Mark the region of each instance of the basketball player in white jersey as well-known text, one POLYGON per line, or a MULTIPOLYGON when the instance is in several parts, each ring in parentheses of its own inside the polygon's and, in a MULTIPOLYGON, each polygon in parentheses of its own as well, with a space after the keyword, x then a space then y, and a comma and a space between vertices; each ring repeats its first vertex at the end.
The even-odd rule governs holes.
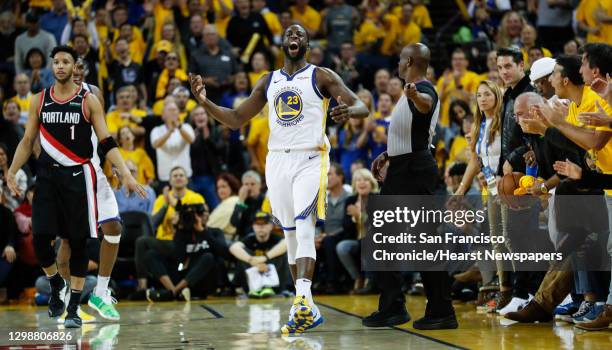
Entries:
POLYGON ((266 166, 266 176, 273 215, 284 231, 288 250, 287 254, 291 272, 295 282, 296 294, 288 323, 281 328, 282 334, 299 334, 322 323, 323 319, 313 302, 310 289, 316 258, 314 239, 316 221, 325 220, 329 142, 325 133, 325 125, 329 98, 336 98, 338 105, 330 112, 335 121, 343 122, 350 118, 365 118, 369 115, 366 106, 345 86, 340 77, 331 70, 308 64, 304 58, 310 41, 306 31, 301 25, 292 25, 285 30, 282 45, 285 55, 284 67, 260 78, 249 97, 236 110, 219 107, 207 99, 205 87, 201 75, 190 75, 191 89, 199 102, 213 118, 234 129, 242 127, 268 103, 270 133, 266 166))

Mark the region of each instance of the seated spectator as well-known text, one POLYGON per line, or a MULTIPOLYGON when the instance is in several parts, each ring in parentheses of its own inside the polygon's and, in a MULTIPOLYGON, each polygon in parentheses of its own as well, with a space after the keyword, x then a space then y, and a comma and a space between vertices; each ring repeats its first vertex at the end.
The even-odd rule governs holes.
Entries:
POLYGON ((148 103, 151 104, 157 99, 154 99, 156 84, 164 68, 166 55, 173 50, 173 45, 169 41, 161 40, 152 47, 151 51, 155 53, 155 58, 143 63, 143 80, 146 88, 148 99, 148 103))
POLYGON ((563 54, 566 55, 577 55, 579 52, 580 44, 577 40, 573 39, 571 39, 564 44, 563 49, 563 54))
MULTIPOLYGON (((2 252, 0 256, 0 304, 4 304, 7 300, 7 295, 6 284, 9 274, 12 269, 17 257, 16 251, 18 230, 11 210, 0 200, 0 217, 2 225, 0 225, 0 248, 2 252)), ((4 197, 4 188, 0 188, 0 199, 4 197)))
POLYGON ((346 175, 350 174, 351 166, 358 159, 366 160, 368 156, 367 148, 368 138, 368 132, 363 119, 357 119, 351 118, 340 131, 338 140, 340 151, 340 162, 346 175))
POLYGON ((175 254, 173 241, 175 230, 175 226, 178 222, 179 216, 176 210, 178 204, 187 205, 204 203, 204 198, 200 195, 187 188, 188 178, 185 168, 175 167, 169 171, 170 187, 165 187, 162 194, 158 196, 154 204, 152 220, 156 233, 155 237, 146 236, 142 236, 137 239, 135 243, 135 259, 138 282, 136 295, 132 296, 138 299, 142 299, 147 288, 147 277, 149 272, 146 256, 149 250, 154 250, 163 257, 170 258, 175 254))
POLYGON ((462 120, 462 126, 459 134, 452 141, 448 153, 448 157, 445 167, 447 167, 454 163, 459 162, 468 163, 470 158, 470 143, 468 139, 469 138, 473 123, 473 118, 471 114, 467 114, 462 120))
POLYGON ((28 75, 22 73, 16 75, 14 79, 14 89, 17 94, 10 99, 15 101, 19 104, 21 112, 19 124, 25 126, 28 118, 30 103, 32 97, 31 88, 31 81, 28 75))
POLYGON ((213 212, 219 201, 215 189, 215 176, 221 171, 221 166, 218 154, 217 144, 220 139, 218 128, 214 124, 209 123, 209 119, 205 109, 201 106, 197 106, 191 113, 191 121, 195 129, 195 139, 190 149, 191 163, 193 171, 192 182, 192 189, 204 196, 209 207, 213 212))
POLYGON ((36 48, 32 48, 26 55, 25 64, 25 74, 27 74, 31 82, 31 93, 37 93, 42 91, 42 90, 52 86, 55 81, 52 71, 46 66, 46 59, 40 49, 36 48))
POLYGON ((522 30, 526 23, 525 19, 518 13, 514 11, 507 11, 503 16, 500 23, 497 41, 497 48, 503 48, 513 46, 519 46, 522 30))
MULTIPOLYGON (((154 203, 156 198, 154 190, 148 184, 143 184, 143 188, 147 194, 146 198, 142 198, 135 193, 128 193, 126 189, 122 187, 117 188, 113 190, 118 205, 118 209, 120 213, 131 211, 142 212, 151 215, 154 203)), ((135 179, 139 177, 139 167, 131 160, 126 158, 126 165, 135 179)))
POLYGON ((239 199, 232 214, 230 222, 236 229, 236 237, 240 239, 244 238, 250 231, 255 218, 256 213, 262 208, 262 204, 264 200, 264 196, 261 192, 262 183, 260 174, 251 169, 243 174, 242 179, 242 186, 239 191, 238 194, 239 199))
POLYGON ((340 291, 338 283, 338 279, 342 274, 341 265, 336 252, 336 247, 338 243, 344 239, 343 225, 345 213, 345 205, 346 199, 351 195, 343 187, 345 176, 340 164, 336 163, 331 163, 328 174, 328 186, 326 219, 321 231, 315 238, 315 247, 324 251, 316 255, 322 258, 317 260, 317 264, 324 263, 324 268, 321 274, 324 287, 325 294, 335 294, 340 291))
MULTIPOLYGON (((25 58, 27 53, 33 48, 39 48, 43 53, 43 57, 49 57, 54 47, 57 46, 57 41, 51 33, 40 29, 39 16, 33 11, 31 11, 26 14, 25 19, 27 30, 18 36, 15 42, 15 51, 14 60, 16 73, 23 73, 25 69, 25 58)), ((51 59, 47 63, 47 67, 51 69, 51 59)))
POLYGON ((379 69, 374 76, 374 88, 371 92, 373 97, 374 104, 377 104, 379 95, 383 93, 387 93, 389 83, 391 78, 390 73, 387 69, 379 69))
POLYGON ((108 65, 108 75, 112 91, 117 93, 122 87, 130 85, 138 87, 141 97, 140 101, 141 101, 140 107, 142 108, 146 103, 148 96, 147 90, 144 84, 145 82, 144 71, 141 64, 135 62, 131 56, 128 41, 124 39, 118 39, 115 45, 117 56, 110 61, 108 65))
POLYGON ((454 138, 461 133, 463 123, 463 119, 467 116, 472 116, 472 112, 468 102, 461 100, 456 100, 451 103, 449 110, 450 124, 447 128, 444 128, 444 147, 447 151, 447 154, 450 150, 451 144, 454 138))
POLYGON ((288 267, 286 256, 287 247, 284 239, 272 234, 273 226, 270 214, 260 211, 256 215, 252 226, 253 232, 249 234, 240 241, 233 243, 230 247, 230 253, 239 260, 234 283, 241 286, 248 293, 249 297, 264 298, 276 295, 275 288, 280 292, 287 284, 288 267))
POLYGON ((25 130, 24 125, 19 124, 20 117, 20 113, 21 113, 19 104, 14 100, 7 100, 3 105, 3 114, 4 120, 8 122, 7 126, 11 126, 17 134, 19 139, 23 137, 25 130))
POLYGON ((388 94, 391 96, 392 100, 392 104, 395 105, 399 100, 404 93, 404 86, 402 80, 397 77, 394 77, 390 79, 388 87, 388 94))
POLYGON ((168 53, 165 58, 164 68, 161 73, 157 81, 155 93, 155 99, 161 99, 173 91, 168 91, 168 84, 171 78, 178 78, 182 82, 187 82, 187 75, 185 71, 179 67, 179 58, 176 52, 173 51, 168 53))
MULTIPOLYGON (((353 175, 352 185, 353 195, 347 198, 345 204, 345 212, 343 225, 344 239, 336 247, 338 257, 344 267, 355 282, 353 292, 357 292, 366 285, 369 285, 362 276, 360 267, 360 258, 361 240, 365 235, 365 223, 361 217, 362 205, 365 210, 369 193, 378 193, 378 183, 368 169, 357 169, 353 175)), ((368 290, 372 289, 369 286, 368 290)))
POLYGON ((16 174, 15 179, 20 193, 13 195, 9 189, 6 180, 9 168, 12 160, 9 153, 8 147, 4 144, 0 142, 0 186, 3 190, 0 200, 5 206, 11 210, 15 210, 20 204, 23 201, 28 184, 28 178, 23 169, 19 169, 16 174))
POLYGON ((248 135, 246 141, 247 148, 251 162, 251 169, 255 170, 259 173, 265 173, 266 159, 268 152, 268 141, 270 133, 268 115, 268 105, 266 104, 256 117, 251 120, 248 135))
POLYGON ((238 72, 235 76, 232 88, 225 92, 222 97, 220 102, 222 106, 229 108, 237 108, 243 100, 249 96, 250 92, 250 86, 248 77, 245 72, 238 72))
MULTIPOLYGON (((135 136, 131 129, 127 126, 123 126, 118 131, 118 148, 124 160, 132 161, 138 169, 138 173, 135 179, 141 184, 151 184, 155 179, 155 168, 152 161, 144 150, 143 148, 136 147, 134 143, 135 136)), ((109 161, 106 165, 110 166, 109 161)))
MULTIPOLYGON (((172 88, 171 96, 176 103, 179 110, 179 118, 180 122, 189 122, 187 118, 192 110, 198 105, 196 101, 190 98, 190 93, 188 89, 179 83, 178 86, 172 88)), ((161 116, 165 103, 166 99, 162 99, 155 102, 153 106, 153 114, 156 116, 161 116)))
POLYGON ((220 201, 216 208, 211 212, 208 223, 209 227, 221 229, 223 231, 228 242, 232 241, 236 232, 236 228, 230 222, 235 207, 240 198, 237 195, 241 187, 240 181, 234 176, 228 173, 221 173, 217 178, 216 185, 217 195, 220 201))
POLYGON ((145 132, 145 128, 141 126, 142 120, 146 115, 146 112, 137 108, 130 86, 125 86, 117 90, 116 99, 116 109, 110 112, 106 116, 106 121, 109 133, 117 140, 119 128, 128 127, 136 137, 144 136, 145 132))
POLYGON ((148 271, 160 282, 165 289, 161 290, 149 289, 146 294, 148 301, 164 301, 176 299, 190 301, 192 288, 199 295, 205 296, 210 292, 217 289, 217 274, 225 272, 223 262, 225 258, 229 257, 229 252, 222 231, 207 227, 207 223, 209 212, 205 203, 188 205, 184 204, 177 208, 180 214, 176 226, 176 232, 172 241, 174 253, 170 259, 166 258, 153 249, 148 251, 145 258, 148 271), (175 285, 173 281, 180 281, 175 285))
POLYGON ((269 65, 264 54, 260 52, 255 52, 251 58, 250 71, 248 74, 250 86, 254 86, 260 78, 269 72, 269 65))
POLYGON ((191 178, 192 172, 190 154, 190 145, 194 142, 195 134, 190 124, 179 122, 179 111, 178 107, 174 101, 167 101, 164 107, 162 118, 164 121, 164 125, 158 126, 151 131, 150 138, 152 147, 156 149, 158 178, 161 182, 167 182, 169 179, 170 169, 178 166, 185 170, 187 178, 191 178))
POLYGON ((389 120, 390 118, 393 107, 393 99, 389 93, 380 93, 377 103, 377 108, 374 114, 375 119, 389 120))
POLYGON ((521 34, 521 40, 522 44, 521 51, 523 56, 523 60, 525 65, 525 70, 528 70, 532 63, 541 57, 538 57, 532 60, 530 54, 530 50, 533 48, 537 48, 541 51, 542 57, 553 57, 551 53, 548 49, 542 47, 537 44, 537 30, 532 26, 526 23, 523 27, 521 34))
POLYGON ((488 80, 492 81, 501 86, 502 84, 497 67, 497 50, 491 50, 487 55, 487 59, 486 64, 488 69, 486 72, 479 74, 478 79, 478 85, 481 81, 488 80))

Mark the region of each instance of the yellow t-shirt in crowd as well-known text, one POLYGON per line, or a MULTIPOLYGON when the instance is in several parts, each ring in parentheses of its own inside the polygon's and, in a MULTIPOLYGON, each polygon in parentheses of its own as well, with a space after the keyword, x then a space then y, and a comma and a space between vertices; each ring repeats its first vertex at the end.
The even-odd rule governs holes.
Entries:
MULTIPOLYGON (((599 6, 600 0, 582 0, 576 10, 576 20, 583 22, 590 27, 595 27, 598 25, 597 21, 595 17, 595 12, 599 6)), ((601 30, 599 34, 591 33, 587 33, 586 39, 587 43, 602 42, 601 32, 601 30)))
POLYGON ((40 8, 51 9, 52 7, 52 0, 30 0, 29 3, 29 7, 32 8, 40 8))
POLYGON ((137 182, 141 184, 148 184, 155 179, 155 169, 154 165, 152 161, 145 151, 141 148, 135 148, 134 150, 130 151, 122 148, 118 148, 124 160, 129 160, 138 166, 138 174, 136 178, 137 182))
POLYGON ((321 21, 321 15, 312 7, 307 5, 305 9, 304 13, 300 13, 297 6, 291 6, 290 10, 293 19, 300 22, 310 31, 316 32, 319 30, 321 21))
POLYGON ((19 106, 21 113, 29 113, 30 104, 32 97, 32 93, 27 93, 26 97, 22 98, 18 95, 13 96, 10 100, 11 101, 16 101, 19 106))
POLYGON ((282 25, 281 25, 278 17, 274 12, 270 11, 266 11, 262 13, 262 17, 263 16, 265 21, 273 35, 273 36, 277 36, 282 35, 282 25))
POLYGON ((267 113, 266 114, 267 108, 265 106, 261 113, 251 121, 249 133, 246 141, 247 145, 253 147, 259 163, 260 169, 265 169, 266 159, 268 151, 267 145, 270 132, 267 113))
POLYGON ((445 167, 448 167, 450 164, 458 162, 468 163, 469 161, 470 153, 469 144, 464 136, 458 135, 453 140, 450 147, 448 159, 446 160, 445 167))
POLYGON ((422 29, 427 29, 433 27, 429 12, 426 6, 422 4, 418 4, 413 7, 413 13, 412 20, 422 29))
POLYGON ((248 76, 251 88, 252 87, 254 87, 259 79, 266 74, 270 72, 268 70, 264 70, 258 73, 253 71, 248 73, 248 76))
MULTIPOLYGON (((112 134, 117 133, 120 128, 124 126, 128 126, 131 128, 137 127, 140 125, 134 122, 128 118, 122 118, 121 116, 122 112, 118 110, 114 110, 106 115, 106 120, 108 131, 112 134)), ((142 118, 146 117, 146 112, 140 109, 134 108, 128 112, 136 117, 142 118)))
MULTIPOLYGON (((588 86, 584 86, 582 99, 579 105, 572 101, 569 107, 569 110, 566 119, 571 124, 583 127, 585 126, 578 120, 578 114, 586 112, 597 112, 598 108, 596 104, 597 101, 608 115, 612 115, 612 107, 588 86)), ((604 174, 612 174, 612 138, 600 151, 588 151, 593 155, 596 160, 596 165, 604 174)), ((612 130, 608 127, 598 127, 594 130, 612 132, 612 130)), ((612 195, 612 190, 606 190, 607 195, 612 195)))
POLYGON ((461 92, 475 93, 477 89, 479 80, 479 75, 474 72, 467 70, 460 79, 460 82, 462 86, 462 90, 457 90, 455 80, 451 78, 450 81, 443 90, 444 76, 441 76, 438 81, 436 86, 437 90, 440 95, 444 94, 444 98, 441 100, 440 121, 440 125, 445 127, 449 125, 449 111, 451 102, 455 99, 461 97, 461 92))
POLYGON ((399 20, 395 15, 389 13, 383 16, 383 23, 379 23, 378 20, 369 18, 363 21, 363 22, 354 36, 354 43, 357 51, 361 51, 365 50, 367 46, 376 42, 382 38, 382 44, 380 48, 380 53, 384 55, 390 55, 394 54, 396 50, 395 44, 400 31, 399 20))
POLYGON ((417 43, 421 41, 421 28, 415 23, 412 21, 406 24, 399 23, 399 35, 400 49, 410 44, 417 43))
MULTIPOLYGON (((600 32, 601 42, 605 43, 612 46, 612 23, 608 22, 609 23, 602 23, 601 25, 600 32)), ((600 6, 600 11, 603 11, 608 17, 612 17, 612 1, 608 0, 600 0, 599 4, 600 6)))
MULTIPOLYGON (((154 204, 153 211, 153 216, 167 204, 168 208, 162 222, 157 229, 156 234, 156 238, 160 240, 172 240, 174 235, 174 228, 172 224, 171 219, 176 212, 174 207, 169 205, 166 201, 163 194, 158 196, 154 204)), ((183 205, 188 204, 198 204, 205 203, 204 198, 199 194, 191 190, 187 189, 185 195, 180 200, 183 205)), ((170 196, 174 195, 174 191, 170 191, 170 196)))
MULTIPOLYGON (((188 117, 190 112, 198 105, 196 101, 189 99, 186 105, 186 111, 182 112, 180 112, 179 117, 180 122, 184 122, 187 117, 188 117)), ((157 116, 161 116, 162 114, 165 103, 165 99, 160 99, 155 102, 152 108, 153 114, 153 115, 157 116)))

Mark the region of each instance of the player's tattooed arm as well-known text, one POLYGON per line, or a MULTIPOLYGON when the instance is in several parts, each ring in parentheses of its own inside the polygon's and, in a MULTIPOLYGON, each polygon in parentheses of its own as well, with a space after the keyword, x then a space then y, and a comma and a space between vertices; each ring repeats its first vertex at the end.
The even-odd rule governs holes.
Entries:
POLYGON ((256 84, 250 96, 240 104, 239 108, 232 109, 221 107, 210 101, 207 97, 205 84, 201 76, 190 73, 189 75, 191 90, 199 103, 204 107, 208 114, 221 123, 233 129, 237 129, 245 125, 251 119, 259 113, 265 105, 267 101, 266 92, 266 84, 269 78, 269 73, 260 78, 256 84))
POLYGON ((17 148, 7 175, 7 184, 13 195, 22 196, 20 192, 15 179, 16 173, 28 160, 32 153, 36 139, 38 135, 40 122, 38 112, 41 101, 41 93, 37 93, 32 97, 30 105, 29 114, 24 135, 17 148))
MULTIPOLYGON (((128 193, 135 192, 142 198, 146 198, 146 192, 142 186, 138 184, 127 167, 116 146, 107 152, 106 156, 119 172, 121 181, 128 193)), ((110 137, 106 124, 104 116, 104 111, 97 97, 91 94, 88 94, 85 101, 90 118, 92 124, 98 140, 103 141, 110 137)))
POLYGON ((317 86, 324 96, 335 98, 338 103, 338 105, 331 110, 331 115, 334 120, 338 122, 343 122, 350 118, 368 118, 369 112, 365 104, 358 98, 356 94, 349 89, 338 75, 330 69, 319 67, 315 70, 317 86))

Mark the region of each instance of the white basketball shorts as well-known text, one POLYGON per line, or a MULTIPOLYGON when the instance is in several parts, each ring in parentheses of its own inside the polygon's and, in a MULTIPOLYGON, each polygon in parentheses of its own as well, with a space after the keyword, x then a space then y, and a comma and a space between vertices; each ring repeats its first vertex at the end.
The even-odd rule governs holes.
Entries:
POLYGON ((329 167, 329 150, 285 150, 283 151, 270 151, 267 156, 266 167, 266 180, 272 213, 276 221, 285 231, 295 230, 295 221, 309 218, 311 213, 319 224, 325 220, 327 192, 327 174, 329 167))
POLYGON ((114 193, 108 181, 106 176, 100 166, 96 163, 92 162, 96 171, 97 179, 97 185, 96 198, 98 214, 98 224, 101 224, 112 221, 121 221, 119 213, 118 206, 114 193))

